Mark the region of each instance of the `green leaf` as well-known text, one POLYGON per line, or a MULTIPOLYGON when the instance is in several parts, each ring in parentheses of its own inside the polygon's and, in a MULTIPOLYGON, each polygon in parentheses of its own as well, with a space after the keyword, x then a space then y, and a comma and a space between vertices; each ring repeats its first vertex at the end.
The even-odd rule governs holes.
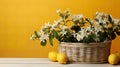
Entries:
POLYGON ((45 32, 46 32, 46 29, 48 28, 43 28, 42 31, 45 32))
POLYGON ((62 42, 62 34, 60 35, 58 40, 61 42, 62 42))
POLYGON ((119 26, 114 26, 113 29, 114 32, 119 31, 119 26))
POLYGON ((73 21, 74 25, 77 25, 79 22, 79 20, 75 20, 77 21, 73 21))
POLYGON ((72 35, 67 39, 71 42, 78 42, 76 38, 72 35))
POLYGON ((68 15, 66 15, 65 18, 66 19, 70 16, 68 15))
POLYGON ((116 35, 120 35, 120 31, 115 32, 118 34, 116 35))
POLYGON ((59 13, 59 16, 62 18, 64 18, 64 14, 63 13, 59 13))
POLYGON ((85 23, 87 22, 81 22, 80 25, 81 27, 85 26, 85 23))
POLYGON ((112 22, 112 18, 109 14, 108 16, 108 20, 111 22, 112 22))
POLYGON ((113 28, 111 26, 109 29, 108 27, 108 32, 109 34, 113 32, 113 28))
POLYGON ((70 30, 68 29, 66 29, 67 33, 66 32, 67 35, 71 35, 70 30))
POLYGON ((103 34, 104 39, 105 38, 108 38, 108 33, 105 31, 103 34))
POLYGON ((45 33, 49 33, 50 31, 50 29, 48 28, 44 28, 41 30, 45 33))
POLYGON ((46 40, 42 41, 41 40, 41 45, 44 46, 46 46, 46 40))
POLYGON ((56 39, 58 39, 59 36, 56 30, 53 30, 53 34, 56 39))
POLYGON ((111 32, 110 37, 112 40, 116 38, 116 37, 115 33, 112 33, 111 32))
POLYGON ((90 37, 94 39, 95 37, 96 39, 96 35, 95 34, 91 34, 90 37))
POLYGON ((36 38, 39 38, 40 37, 37 32, 38 31, 34 31, 34 33, 36 36, 36 38))
POLYGON ((74 30, 76 33, 80 31, 81 30, 80 26, 76 25, 75 25, 71 27, 71 30, 74 30))
POLYGON ((106 32, 102 32, 100 31, 98 32, 99 36, 98 39, 99 37, 101 43, 102 42, 106 39, 107 35, 106 37, 107 33, 106 32))
POLYGON ((86 18, 86 22, 87 20, 91 26, 93 25, 89 18, 86 18))
POLYGON ((90 37, 87 38, 86 36, 83 40, 83 43, 90 43, 90 37))
POLYGON ((49 41, 51 46, 53 46, 53 40, 54 36, 52 32, 49 36, 49 41))

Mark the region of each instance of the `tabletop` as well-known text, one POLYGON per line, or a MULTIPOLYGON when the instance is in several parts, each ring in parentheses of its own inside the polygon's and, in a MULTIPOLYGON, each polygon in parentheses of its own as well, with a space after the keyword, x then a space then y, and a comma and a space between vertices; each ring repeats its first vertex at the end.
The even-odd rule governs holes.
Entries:
POLYGON ((0 58, 0 67, 49 67, 47 66, 52 67, 120 67, 120 65, 112 65, 105 63, 107 64, 77 64, 79 63, 75 64, 77 63, 64 64, 60 64, 57 62, 50 62, 48 58, 0 58))

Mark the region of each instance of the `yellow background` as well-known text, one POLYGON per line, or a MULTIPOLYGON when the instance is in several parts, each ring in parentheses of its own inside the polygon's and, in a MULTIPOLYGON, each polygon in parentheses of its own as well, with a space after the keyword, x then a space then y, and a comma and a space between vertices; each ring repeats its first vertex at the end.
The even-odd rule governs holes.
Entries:
MULTIPOLYGON (((46 47, 41 47, 39 41, 32 41, 29 39, 31 34, 35 31, 33 30, 37 30, 39 31, 42 25, 46 22, 50 21, 51 23, 59 18, 56 12, 57 9, 61 8, 63 11, 68 8, 70 9, 72 14, 77 14, 81 13, 88 17, 92 17, 95 13, 96 11, 101 12, 109 13, 113 15, 113 17, 118 18, 120 19, 120 0, 0 0, 0 57, 47 57, 48 52, 53 50, 56 51, 57 51, 58 45, 55 41, 55 43, 53 47, 49 45, 49 42, 46 47)), ((119 51, 120 51, 120 41, 119 43, 120 37, 118 37, 113 41, 111 50, 112 52, 119 51)))

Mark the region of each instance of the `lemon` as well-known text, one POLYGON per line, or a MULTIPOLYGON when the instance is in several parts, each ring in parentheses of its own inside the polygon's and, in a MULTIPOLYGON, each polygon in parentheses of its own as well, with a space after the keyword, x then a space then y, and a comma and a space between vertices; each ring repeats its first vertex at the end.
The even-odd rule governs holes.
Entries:
POLYGON ((57 56, 57 61, 61 64, 66 64, 67 62, 67 56, 63 53, 58 53, 57 56))
POLYGON ((52 51, 48 53, 48 57, 50 61, 55 62, 57 61, 57 52, 53 51, 52 51))
POLYGON ((108 60, 109 64, 115 65, 113 64, 118 64, 118 60, 119 60, 118 56, 115 54, 110 54, 108 58, 108 60))
POLYGON ((114 53, 117 55, 118 59, 119 63, 120 61, 120 53, 118 52, 114 53))

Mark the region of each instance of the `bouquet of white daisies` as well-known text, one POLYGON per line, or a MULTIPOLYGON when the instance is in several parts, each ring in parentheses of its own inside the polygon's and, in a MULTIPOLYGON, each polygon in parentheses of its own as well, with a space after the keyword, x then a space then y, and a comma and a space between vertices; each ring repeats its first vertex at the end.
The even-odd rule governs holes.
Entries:
POLYGON ((120 35, 120 20, 118 19, 113 18, 110 14, 106 14, 97 12, 96 13, 93 17, 92 19, 88 18, 86 18, 81 14, 73 15, 73 16, 71 15, 69 10, 65 10, 64 12, 61 12, 61 10, 57 10, 57 12, 60 17, 60 19, 59 20, 55 20, 53 24, 50 24, 49 22, 42 26, 41 30, 39 31, 34 31, 34 35, 33 33, 30 38, 33 40, 35 40, 35 39, 40 41, 41 45, 43 46, 47 45, 46 44, 48 40, 52 46, 53 44, 53 39, 56 38, 59 42, 63 42, 80 43, 93 43, 93 42, 95 43, 107 41, 112 40, 116 38, 116 35, 120 35))

